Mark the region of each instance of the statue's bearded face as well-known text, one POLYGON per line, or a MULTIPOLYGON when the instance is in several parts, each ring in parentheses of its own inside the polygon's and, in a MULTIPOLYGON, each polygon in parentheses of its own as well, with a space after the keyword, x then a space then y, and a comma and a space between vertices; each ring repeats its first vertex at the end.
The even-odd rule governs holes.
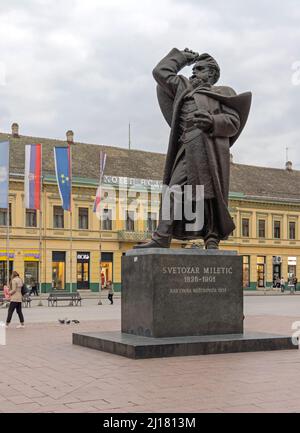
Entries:
POLYGON ((197 87, 201 84, 213 84, 214 80, 213 79, 214 74, 214 70, 210 67, 206 65, 199 65, 196 63, 193 68, 191 77, 189 79, 193 87, 197 87))

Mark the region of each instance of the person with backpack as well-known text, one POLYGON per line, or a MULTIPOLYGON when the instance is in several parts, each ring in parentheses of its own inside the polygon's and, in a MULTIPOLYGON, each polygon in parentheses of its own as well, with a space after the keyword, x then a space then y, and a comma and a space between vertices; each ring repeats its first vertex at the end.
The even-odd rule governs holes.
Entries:
POLYGON ((24 319, 22 311, 22 297, 24 293, 25 295, 24 288, 24 284, 17 271, 13 271, 11 280, 9 293, 10 297, 10 303, 6 323, 6 327, 8 327, 11 321, 15 309, 19 317, 20 323, 16 328, 24 328, 24 319))

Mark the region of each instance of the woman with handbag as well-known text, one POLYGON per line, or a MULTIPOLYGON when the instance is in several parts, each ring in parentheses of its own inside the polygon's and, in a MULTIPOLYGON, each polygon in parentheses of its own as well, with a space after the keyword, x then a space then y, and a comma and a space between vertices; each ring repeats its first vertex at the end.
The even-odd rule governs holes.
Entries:
POLYGON ((20 323, 16 328, 24 328, 24 319, 22 311, 22 292, 23 282, 19 275, 16 271, 13 271, 11 281, 9 293, 10 299, 10 303, 6 323, 6 327, 8 327, 11 321, 15 309, 19 317, 20 323))

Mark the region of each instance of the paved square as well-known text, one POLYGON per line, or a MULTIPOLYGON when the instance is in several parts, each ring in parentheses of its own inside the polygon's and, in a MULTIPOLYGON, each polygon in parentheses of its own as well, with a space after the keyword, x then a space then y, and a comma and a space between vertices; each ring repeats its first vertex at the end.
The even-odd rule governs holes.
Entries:
MULTIPOLYGON (((17 317, 13 319, 11 326, 7 331, 7 346, 0 346, 1 364, 5 372, 0 379, 0 412, 280 412, 300 412, 300 381, 298 370, 300 363, 300 351, 281 351, 139 360, 133 360, 72 345, 72 332, 120 330, 120 299, 116 299, 113 306, 106 304, 98 307, 96 299, 84 300, 82 307, 63 307, 51 308, 34 306, 30 309, 24 309, 26 329, 16 329, 17 317), (66 317, 80 320, 80 324, 60 325, 56 319, 66 317)), ((245 300, 245 327, 247 331, 273 332, 290 335, 292 323, 300 320, 300 296, 247 296, 245 300)), ((0 309, 0 321, 5 320, 7 309, 0 309)))

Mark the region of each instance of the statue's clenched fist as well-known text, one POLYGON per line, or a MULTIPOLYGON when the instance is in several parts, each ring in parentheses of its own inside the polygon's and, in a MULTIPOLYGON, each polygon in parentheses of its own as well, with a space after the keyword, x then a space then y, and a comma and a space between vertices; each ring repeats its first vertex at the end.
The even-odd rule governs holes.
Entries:
POLYGON ((185 48, 182 52, 185 56, 187 60, 187 64, 189 65, 194 64, 197 60, 198 56, 199 58, 199 53, 197 52, 195 52, 187 48, 185 48))
POLYGON ((213 127, 213 118, 212 116, 208 111, 204 110, 198 110, 193 113, 194 115, 193 119, 194 123, 195 126, 205 132, 211 130, 213 127))

